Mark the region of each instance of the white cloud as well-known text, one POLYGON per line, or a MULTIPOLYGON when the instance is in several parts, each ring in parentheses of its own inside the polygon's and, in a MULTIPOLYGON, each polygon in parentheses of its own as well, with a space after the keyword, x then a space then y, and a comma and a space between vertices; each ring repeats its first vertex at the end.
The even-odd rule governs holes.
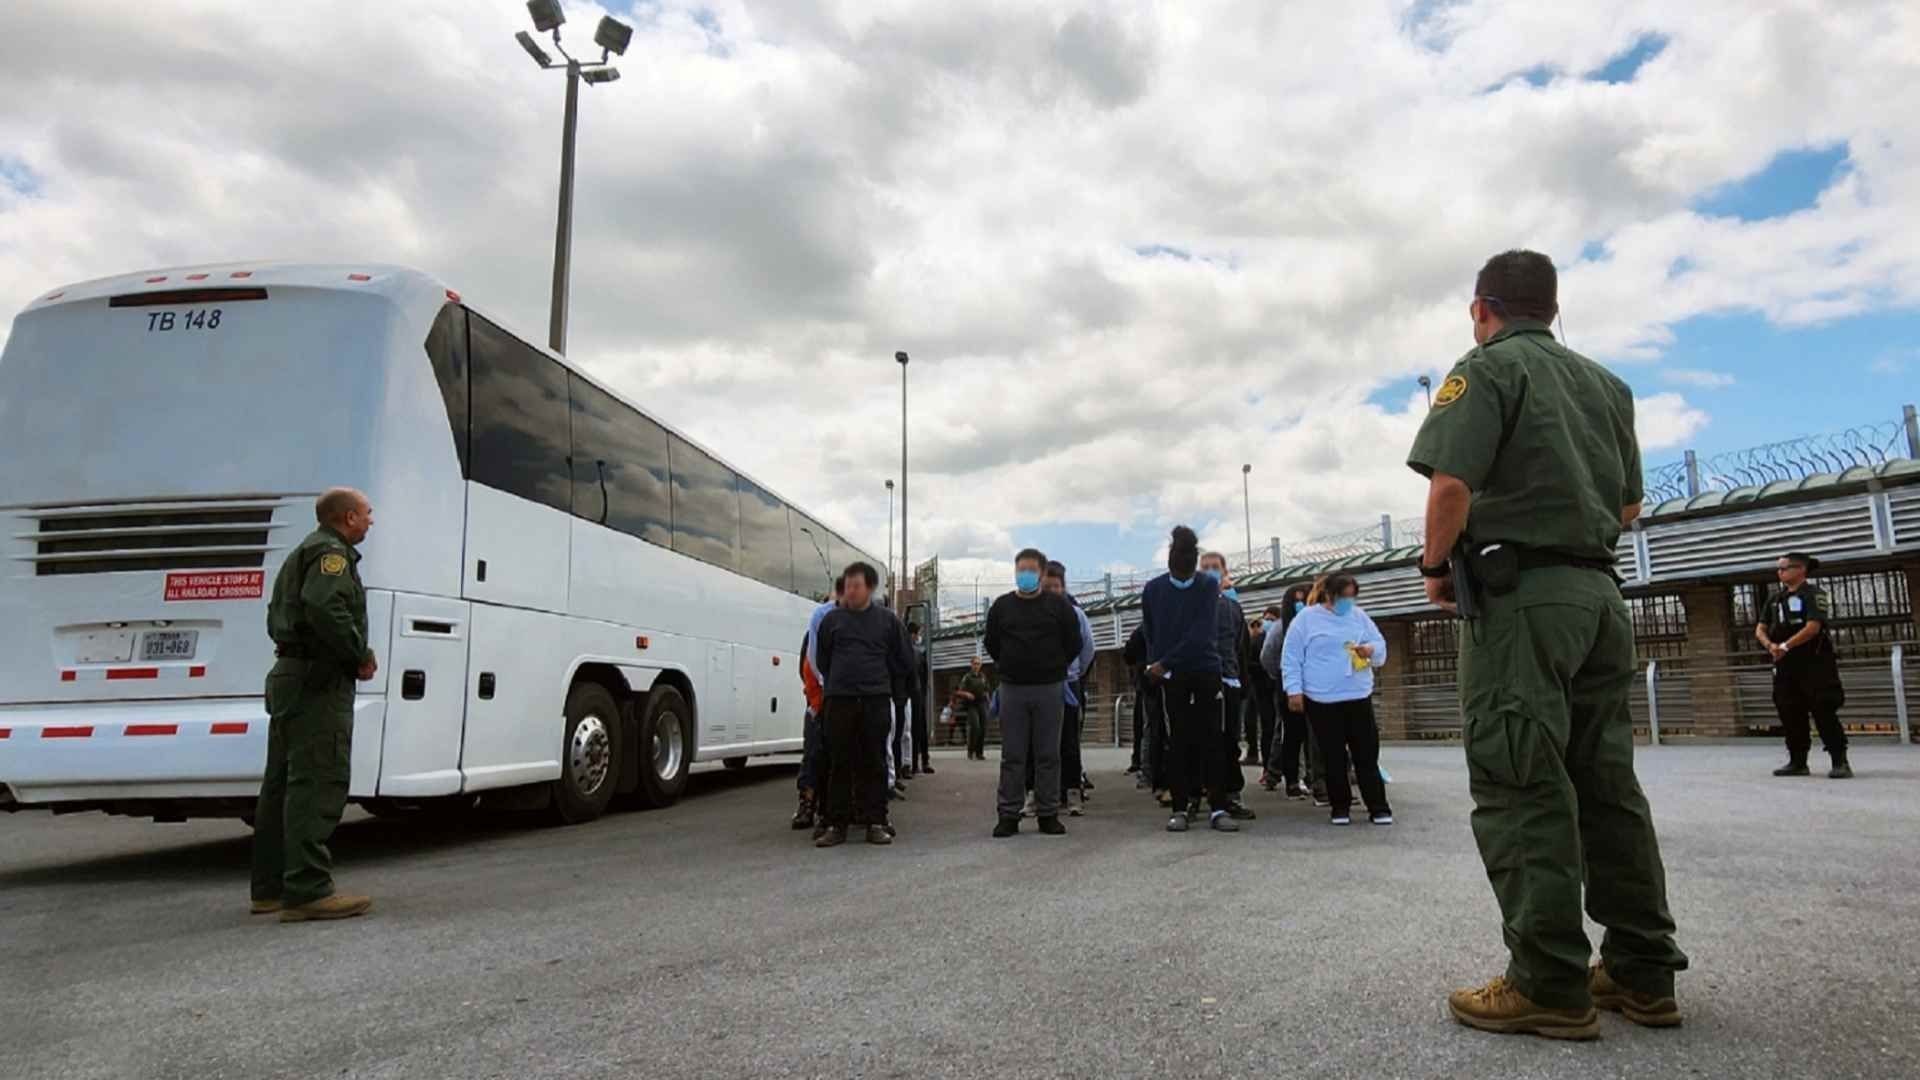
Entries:
MULTIPOLYGON (((1464 309, 1474 270, 1493 249, 1527 244, 1557 255, 1571 343, 1599 359, 1636 365, 1659 358, 1680 319, 1747 310, 1788 326, 1920 302, 1920 147, 1906 135, 1920 98, 1910 59, 1920 11, 1901 0, 1813 8, 1642 0, 1604 5, 1362 0, 1331 20, 1312 7, 1245 0, 1186 4, 703 0, 717 37, 685 0, 645 6, 620 82, 582 94, 572 335, 573 357, 874 550, 884 551, 885 479, 898 469, 897 348, 912 351, 914 558, 938 550, 959 568, 1002 564, 1023 522, 1096 521, 1159 529, 1185 519, 1224 548, 1244 547, 1238 464, 1253 464, 1254 541, 1310 538, 1419 501, 1418 481, 1401 463, 1420 414, 1413 376, 1442 370, 1470 344, 1464 309), (1845 144, 1852 167, 1810 210, 1759 223, 1707 218, 1689 208, 1694 196, 1756 172, 1781 150, 1845 144), (1565 73, 1590 70, 1652 31, 1669 43, 1629 84, 1507 81, 1516 55, 1565 73), (1590 241, 1605 241, 1603 259, 1575 259, 1590 241)), ((423 266, 527 328, 544 325, 561 84, 519 53, 522 5, 429 0, 370 6, 204 0, 189 18, 97 0, 26 0, 9 13, 36 32, 0 37, 0 100, 34 105, 0 111, 0 306, 16 308, 57 283, 147 266, 258 255, 400 261, 423 266)), ((1647 450, 1677 447, 1707 420, 1678 393, 1642 398, 1647 450)), ((590 27, 600 12, 571 1, 569 27, 590 27)), ((1622 368, 1645 394, 1657 370, 1622 368)))
POLYGON ((1671 384, 1706 390, 1721 389, 1734 385, 1736 381, 1734 375, 1710 370, 1682 368, 1664 368, 1661 372, 1662 380, 1671 384))
POLYGON ((1635 406, 1636 428, 1643 453, 1680 448, 1710 422, 1710 415, 1691 405, 1678 393, 1667 392, 1636 399, 1635 406))

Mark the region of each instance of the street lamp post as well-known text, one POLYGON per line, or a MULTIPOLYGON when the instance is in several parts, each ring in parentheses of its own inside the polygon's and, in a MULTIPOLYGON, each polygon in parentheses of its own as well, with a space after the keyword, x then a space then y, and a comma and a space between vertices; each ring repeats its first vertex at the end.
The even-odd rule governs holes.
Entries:
POLYGON ((599 61, 573 59, 562 46, 560 26, 566 21, 558 0, 528 0, 527 7, 537 33, 551 32, 553 45, 566 63, 556 63, 526 30, 518 32, 515 38, 542 69, 563 68, 567 77, 551 299, 549 345, 555 353, 564 353, 566 347, 578 93, 582 81, 592 85, 618 80, 620 71, 608 62, 611 55, 623 55, 632 37, 632 27, 609 16, 602 17, 593 40, 604 50, 599 61))
POLYGON ((1250 519, 1250 478, 1251 464, 1243 464, 1243 509, 1245 517, 1246 560, 1244 564, 1250 573, 1252 566, 1252 549, 1250 519))
POLYGON ((1427 406, 1430 411, 1432 404, 1432 391, 1431 393, 1432 382, 1430 376, 1422 374, 1417 380, 1418 383, 1426 393, 1426 400, 1427 406))
POLYGON ((898 578, 894 578, 893 545, 894 535, 893 531, 894 515, 894 493, 895 483, 890 477, 885 483, 889 498, 889 518, 888 575, 892 580, 890 584, 893 601, 897 608, 899 602, 898 589, 898 578))
POLYGON ((902 383, 901 431, 900 522, 900 554, 902 577, 907 579, 908 588, 912 586, 908 542, 908 448, 907 425, 907 368, 909 357, 906 351, 896 351, 895 360, 901 365, 902 383))

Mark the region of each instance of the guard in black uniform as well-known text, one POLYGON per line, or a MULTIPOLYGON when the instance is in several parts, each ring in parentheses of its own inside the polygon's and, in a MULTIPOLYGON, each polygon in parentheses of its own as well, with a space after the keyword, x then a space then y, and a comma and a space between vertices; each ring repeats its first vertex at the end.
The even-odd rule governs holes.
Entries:
POLYGON ((1809 716, 1818 729, 1824 748, 1830 756, 1829 778, 1846 779, 1854 776, 1847 759, 1847 739, 1837 715, 1845 700, 1834 647, 1825 627, 1833 615, 1826 592, 1806 580, 1809 572, 1818 568, 1818 560, 1804 553, 1790 552, 1780 559, 1776 570, 1781 587, 1769 598, 1762 621, 1754 635, 1770 653, 1774 667, 1773 699, 1783 728, 1789 754, 1789 763, 1774 771, 1775 776, 1807 776, 1810 745, 1809 716))

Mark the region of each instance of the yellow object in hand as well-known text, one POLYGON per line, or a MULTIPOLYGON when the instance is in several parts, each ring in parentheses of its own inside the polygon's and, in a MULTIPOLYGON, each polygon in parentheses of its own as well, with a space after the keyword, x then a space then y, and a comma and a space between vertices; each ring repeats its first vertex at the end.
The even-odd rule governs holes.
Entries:
POLYGON ((1356 673, 1367 669, 1370 665, 1370 661, 1358 653, 1356 643, 1349 641, 1343 645, 1349 657, 1351 666, 1351 672, 1356 673))

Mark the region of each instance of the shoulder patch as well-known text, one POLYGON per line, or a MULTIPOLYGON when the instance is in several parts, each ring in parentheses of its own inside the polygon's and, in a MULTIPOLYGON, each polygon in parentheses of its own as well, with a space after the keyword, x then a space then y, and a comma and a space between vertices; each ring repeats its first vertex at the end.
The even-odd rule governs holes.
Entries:
POLYGON ((1448 377, 1442 384, 1435 394, 1433 401, 1433 407, 1440 408, 1449 405, 1458 400, 1465 394, 1468 388, 1468 383, 1465 376, 1456 374, 1448 377))
POLYGON ((327 553, 319 561, 319 568, 322 573, 329 576, 341 576, 347 568, 349 562, 345 556, 337 553, 327 553))

